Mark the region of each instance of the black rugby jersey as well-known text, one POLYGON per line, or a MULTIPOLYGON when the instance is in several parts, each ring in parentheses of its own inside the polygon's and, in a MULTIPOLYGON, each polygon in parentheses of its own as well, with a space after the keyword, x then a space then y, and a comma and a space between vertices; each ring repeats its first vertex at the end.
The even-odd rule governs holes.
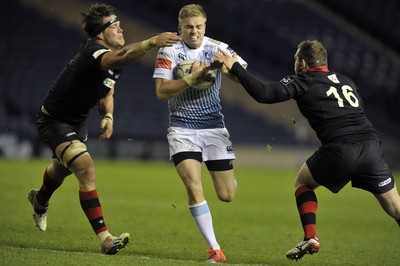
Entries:
POLYGON ((55 118, 68 123, 74 123, 84 121, 88 116, 90 109, 94 107, 100 99, 104 98, 114 85, 120 74, 120 69, 104 71, 100 66, 100 62, 103 55, 110 50, 106 47, 97 43, 90 39, 81 44, 78 52, 72 60, 65 67, 56 80, 45 99, 44 104, 44 108, 55 118))
POLYGON ((232 68, 231 72, 236 75, 238 79, 249 94, 256 100, 261 103, 273 103, 282 102, 291 99, 296 100, 299 109, 302 114, 308 121, 310 125, 315 131, 321 143, 325 143, 333 141, 354 141, 368 139, 373 139, 378 140, 377 133, 366 116, 363 107, 364 104, 358 92, 358 88, 350 78, 342 74, 326 71, 314 71, 285 77, 278 82, 260 82, 256 78, 237 63, 235 63, 232 68))

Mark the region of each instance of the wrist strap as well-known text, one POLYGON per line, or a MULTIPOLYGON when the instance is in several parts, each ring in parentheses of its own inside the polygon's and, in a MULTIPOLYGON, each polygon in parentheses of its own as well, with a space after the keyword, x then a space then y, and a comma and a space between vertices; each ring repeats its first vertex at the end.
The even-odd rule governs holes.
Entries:
POLYGON ((156 40, 157 36, 153 36, 155 37, 152 37, 148 39, 141 42, 141 45, 143 49, 147 52, 152 49, 152 48, 156 46, 156 40))
POLYGON ((188 75, 184 77, 183 78, 188 85, 191 86, 195 85, 197 82, 197 78, 196 78, 191 74, 188 75))
POLYGON ((106 113, 103 117, 103 119, 109 119, 113 122, 114 122, 113 115, 112 113, 106 113))

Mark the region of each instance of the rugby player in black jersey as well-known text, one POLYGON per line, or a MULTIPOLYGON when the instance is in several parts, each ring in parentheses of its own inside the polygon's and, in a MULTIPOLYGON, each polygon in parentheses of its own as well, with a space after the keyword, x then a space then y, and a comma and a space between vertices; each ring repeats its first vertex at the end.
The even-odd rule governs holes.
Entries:
POLYGON ((306 117, 310 125, 315 131, 321 143, 319 149, 307 159, 299 171, 295 183, 295 197, 304 233, 304 239, 286 254, 287 258, 296 260, 300 259, 306 254, 312 254, 318 252, 320 245, 316 230, 317 197, 314 191, 318 186, 323 186, 335 193, 339 192, 347 183, 351 181, 352 186, 365 190, 373 194, 386 212, 400 225, 400 197, 398 193, 393 175, 386 162, 382 153, 381 143, 376 131, 366 116, 363 107, 363 102, 358 92, 358 88, 350 78, 340 73, 329 71, 327 63, 328 58, 327 52, 323 45, 317 40, 309 40, 299 43, 294 58, 294 65, 295 75, 287 76, 277 82, 263 82, 259 80, 241 66, 234 57, 230 56, 222 50, 215 54, 217 60, 214 64, 223 63, 234 76, 236 76, 250 96, 260 103, 274 103, 281 102, 291 99, 295 100, 301 113, 306 117))
POLYGON ((176 33, 165 32, 140 42, 125 45, 124 35, 114 7, 97 3, 90 6, 87 12, 82 14, 82 23, 88 38, 80 47, 78 52, 62 71, 49 91, 38 113, 36 124, 41 141, 52 149, 54 159, 44 172, 43 181, 40 190, 32 189, 27 196, 33 207, 34 211, 33 217, 37 227, 44 232, 47 227, 47 211, 50 199, 55 190, 61 185, 66 177, 73 173, 79 181, 79 197, 81 206, 98 239, 101 253, 108 254, 114 254, 127 245, 130 240, 130 233, 124 233, 117 237, 110 234, 104 221, 102 209, 96 189, 96 177, 94 163, 85 144, 87 137, 87 128, 86 121, 89 112, 96 104, 102 117, 100 124, 101 134, 98 139, 102 140, 109 139, 113 133, 114 86, 121 72, 121 67, 134 62, 143 56, 154 47, 170 46, 181 39, 176 33))

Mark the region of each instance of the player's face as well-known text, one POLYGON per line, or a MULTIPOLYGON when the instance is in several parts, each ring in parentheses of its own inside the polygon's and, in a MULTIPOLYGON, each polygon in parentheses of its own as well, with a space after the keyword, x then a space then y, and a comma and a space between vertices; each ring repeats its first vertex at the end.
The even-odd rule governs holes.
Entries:
MULTIPOLYGON (((117 49, 123 46, 125 43, 124 37, 122 32, 123 32, 122 28, 120 27, 120 23, 121 22, 117 21, 116 22, 112 24, 108 27, 101 33, 102 37, 103 40, 108 47, 117 49)), ((111 15, 111 16, 103 18, 103 22, 106 23, 117 16, 113 15, 111 15)))
POLYGON ((185 43, 187 46, 193 49, 199 48, 202 44, 205 33, 206 27, 206 23, 205 25, 206 20, 204 17, 200 16, 196 17, 193 17, 185 18, 182 22, 179 29, 181 38, 185 43))

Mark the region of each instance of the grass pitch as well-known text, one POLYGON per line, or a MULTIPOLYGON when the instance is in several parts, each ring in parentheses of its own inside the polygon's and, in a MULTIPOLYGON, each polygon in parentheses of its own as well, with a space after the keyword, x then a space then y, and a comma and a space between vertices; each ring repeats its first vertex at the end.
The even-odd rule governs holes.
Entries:
MULTIPOLYGON (((97 188, 103 208, 105 221, 111 233, 118 235, 123 232, 129 232, 133 238, 129 246, 113 257, 99 254, 96 238, 79 204, 77 179, 73 176, 68 177, 62 187, 53 195, 48 213, 48 230, 41 233, 34 225, 31 206, 25 197, 28 189, 40 187, 43 172, 49 160, 32 160, 24 161, 0 160, 0 200, 0 265, 204 265, 207 247, 193 221, 187 207, 186 192, 171 163, 155 163, 96 161, 97 173, 97 188)), ((293 185, 297 169, 284 170, 238 168, 234 169, 239 185, 235 200, 229 204, 218 201, 207 172, 203 172, 204 191, 212 213, 217 238, 227 257, 227 265, 396 265, 400 264, 400 246, 399 227, 381 208, 373 196, 363 191, 346 186, 339 194, 335 195, 321 187, 316 191, 319 202, 317 222, 321 248, 319 253, 311 256, 307 255, 300 261, 289 261, 284 254, 301 240, 303 233, 295 205, 293 185)), ((398 172, 396 183, 400 182, 398 172)))

